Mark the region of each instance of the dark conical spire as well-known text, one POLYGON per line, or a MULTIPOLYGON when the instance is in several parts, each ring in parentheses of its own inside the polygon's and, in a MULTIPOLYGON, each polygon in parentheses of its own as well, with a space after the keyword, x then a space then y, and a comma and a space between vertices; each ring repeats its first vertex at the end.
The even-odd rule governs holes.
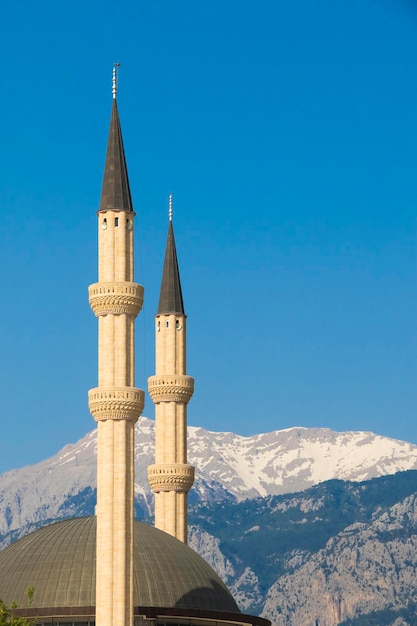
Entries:
POLYGON ((114 209, 118 210, 133 211, 130 189, 126 164, 120 123, 116 99, 114 96, 113 101, 109 134, 101 197, 100 206, 100 211, 110 210, 114 209))
POLYGON ((163 270, 160 296, 157 314, 177 314, 184 315, 184 307, 179 272, 173 226, 172 221, 172 199, 170 196, 170 217, 163 270))

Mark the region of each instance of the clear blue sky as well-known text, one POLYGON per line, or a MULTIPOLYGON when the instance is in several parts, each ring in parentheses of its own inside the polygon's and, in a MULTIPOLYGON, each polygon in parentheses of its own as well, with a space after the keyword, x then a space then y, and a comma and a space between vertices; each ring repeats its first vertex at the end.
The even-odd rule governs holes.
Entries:
MULTIPOLYGON (((118 101, 137 223, 137 281, 145 285, 146 306, 137 323, 137 385, 143 387, 154 370, 153 316, 156 311, 166 233, 168 193, 174 193, 174 221, 188 324, 188 371, 196 380, 196 392, 189 406, 189 423, 214 430, 230 430, 245 435, 293 426, 328 427, 337 430, 367 430, 417 443, 416 357, 417 55, 417 4, 409 0, 166 0, 138 1, 74 0, 70 2, 18 0, 2 5, 0 163, 1 365, 1 414, 0 471, 42 460, 95 427, 87 406, 87 389, 96 385, 96 321, 87 303, 87 285, 96 281, 96 212, 99 202, 111 106, 111 73, 113 61, 121 61, 118 101)), ((153 405, 148 399, 144 414, 153 418, 153 405)))

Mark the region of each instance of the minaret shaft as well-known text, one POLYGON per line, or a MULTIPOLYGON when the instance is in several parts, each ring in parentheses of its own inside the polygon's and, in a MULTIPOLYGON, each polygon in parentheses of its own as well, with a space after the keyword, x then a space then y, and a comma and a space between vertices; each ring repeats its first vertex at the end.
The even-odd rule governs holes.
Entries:
POLYGON ((96 592, 96 626, 133 626, 133 530, 134 508, 134 426, 145 404, 143 391, 134 387, 135 370, 134 337, 134 323, 143 303, 143 287, 134 283, 134 255, 133 226, 134 220, 116 101, 113 105, 101 202, 98 214, 98 282, 89 287, 89 302, 98 320, 98 387, 89 391, 89 408, 97 424, 97 509, 96 592))
POLYGON ((97 551, 96 564, 97 572, 96 609, 96 624, 101 626, 124 625, 132 625, 133 604, 129 601, 132 594, 133 570, 133 476, 131 471, 126 471, 133 467, 134 422, 105 420, 98 423, 98 432, 97 461, 98 465, 97 488, 97 551))
POLYGON ((186 425, 187 421, 186 408, 184 404, 176 402, 161 402, 156 405, 155 411, 156 415, 155 438, 158 443, 155 450, 155 464, 187 464, 186 437, 186 425), (167 437, 167 432, 171 435, 167 437))
POLYGON ((186 371, 186 319, 185 315, 160 315, 156 317, 156 375, 167 373, 185 375, 186 371))
POLYGON ((123 314, 117 316, 108 315, 99 318, 99 333, 98 366, 99 370, 98 383, 100 387, 123 386, 134 386, 134 320, 123 314))
POLYGON ((98 278, 100 282, 108 282, 133 281, 133 222, 132 213, 125 211, 104 211, 100 212, 99 229, 98 235, 99 239, 99 248, 102 252, 99 257, 98 278))

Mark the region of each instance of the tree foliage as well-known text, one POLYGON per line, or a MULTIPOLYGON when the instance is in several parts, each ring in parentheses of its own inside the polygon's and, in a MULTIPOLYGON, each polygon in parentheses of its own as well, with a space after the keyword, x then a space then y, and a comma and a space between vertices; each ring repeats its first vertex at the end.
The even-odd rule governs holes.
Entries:
POLYGON ((19 616, 15 614, 16 605, 13 605, 9 608, 0 598, 0 626, 31 626, 31 622, 27 618, 19 616))

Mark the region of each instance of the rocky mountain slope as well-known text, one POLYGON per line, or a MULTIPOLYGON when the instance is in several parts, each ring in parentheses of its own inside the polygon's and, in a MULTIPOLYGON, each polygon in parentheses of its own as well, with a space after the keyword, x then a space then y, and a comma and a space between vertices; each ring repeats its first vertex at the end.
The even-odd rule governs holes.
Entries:
MULTIPOLYGON (((384 623, 382 613, 393 615, 408 607, 410 600, 415 601, 417 597, 416 575, 417 571, 417 495, 413 494, 388 509, 375 513, 369 523, 356 522, 332 538, 300 568, 279 578, 268 591, 263 611, 277 626, 292 624, 303 626, 330 626, 377 611, 379 615, 379 626, 384 623), (301 603, 296 601, 301 591, 303 596, 301 603)), ((417 623, 417 616, 414 612, 412 624, 417 623)))
MULTIPOLYGON (((338 433, 328 429, 294 428, 246 437, 230 433, 215 433, 200 428, 190 427, 188 440, 189 462, 196 466, 196 481, 190 495, 190 502, 232 501, 236 502, 261 496, 275 495, 303 490, 311 486, 333 478, 360 481, 417 467, 417 446, 365 432, 350 432, 338 433)), ((67 445, 53 457, 35 465, 7 472, 0 476, 0 539, 23 526, 82 512, 88 513, 93 511, 96 480, 96 431, 92 431, 75 444, 67 445)), ((138 517, 146 518, 152 515, 153 499, 147 483, 147 466, 153 462, 154 448, 154 422, 142 417, 137 426, 135 456, 136 481, 135 486, 136 510, 138 517)))
POLYGON ((233 504, 227 503, 193 507, 190 516, 192 523, 191 544, 210 562, 228 584, 242 609, 248 612, 259 613, 270 619, 275 626, 334 626, 338 624, 390 626, 401 618, 403 624, 416 624, 417 574, 417 472, 411 471, 360 483, 329 481, 298 494, 276 496, 233 504))

